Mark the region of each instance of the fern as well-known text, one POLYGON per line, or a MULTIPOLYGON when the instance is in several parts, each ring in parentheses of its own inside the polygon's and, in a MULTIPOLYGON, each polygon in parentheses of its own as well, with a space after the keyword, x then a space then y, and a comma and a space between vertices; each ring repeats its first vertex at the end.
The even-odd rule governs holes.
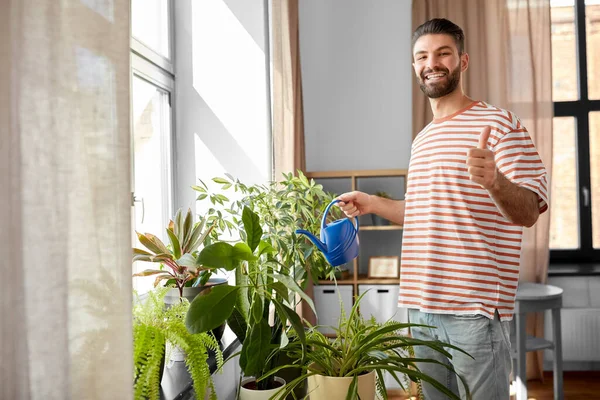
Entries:
POLYGON ((134 316, 133 334, 134 338, 134 399, 159 400, 160 384, 159 379, 165 355, 165 346, 167 341, 181 348, 186 354, 185 361, 193 381, 194 388, 199 397, 203 397, 206 390, 210 388, 210 398, 216 400, 215 390, 207 361, 208 357, 208 350, 214 352, 219 370, 223 363, 223 357, 218 343, 214 336, 205 333, 197 334, 190 334, 184 324, 186 314, 190 304, 185 298, 179 303, 166 308, 163 299, 170 288, 161 288, 149 293, 145 302, 141 302, 136 294, 137 300, 133 306, 134 316))

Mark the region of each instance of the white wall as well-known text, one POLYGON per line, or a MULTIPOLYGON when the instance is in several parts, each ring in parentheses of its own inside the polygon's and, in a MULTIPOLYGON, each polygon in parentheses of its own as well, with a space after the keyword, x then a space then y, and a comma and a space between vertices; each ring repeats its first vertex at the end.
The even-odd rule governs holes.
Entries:
POLYGON ((352 0, 306 0, 299 2, 300 41, 305 120, 306 162, 308 171, 359 169, 408 168, 411 139, 411 83, 413 78, 411 66, 411 1, 385 0, 376 1, 352 0))
POLYGON ((271 151, 267 81, 267 72, 265 60, 265 8, 263 0, 173 0, 175 15, 175 78, 176 86, 175 107, 176 111, 175 128, 175 207, 194 207, 195 192, 190 188, 200 178, 206 181, 215 176, 223 176, 225 171, 247 183, 262 182, 271 178, 271 151))

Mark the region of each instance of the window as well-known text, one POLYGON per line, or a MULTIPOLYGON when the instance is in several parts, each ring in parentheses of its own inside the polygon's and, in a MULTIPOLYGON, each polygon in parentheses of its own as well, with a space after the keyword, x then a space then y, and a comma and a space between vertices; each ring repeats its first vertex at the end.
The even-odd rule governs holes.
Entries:
MULTIPOLYGON (((173 65, 170 48, 172 42, 171 27, 172 14, 170 0, 158 0, 148 1, 132 0, 132 33, 131 58, 132 64, 131 91, 132 159, 132 239, 134 246, 143 248, 138 241, 135 231, 156 234, 163 241, 167 241, 165 229, 173 213, 172 160, 173 115, 172 102, 174 86, 173 65)), ((133 279, 134 288, 141 293, 149 291, 153 287, 154 277, 137 277, 133 279)), ((132 270, 137 272, 157 266, 137 261, 132 270)))
POLYGON ((554 106, 553 137, 553 170, 551 200, 552 212, 550 238, 551 262, 600 262, 600 77, 593 73, 600 68, 600 0, 551 0, 553 95, 554 106))

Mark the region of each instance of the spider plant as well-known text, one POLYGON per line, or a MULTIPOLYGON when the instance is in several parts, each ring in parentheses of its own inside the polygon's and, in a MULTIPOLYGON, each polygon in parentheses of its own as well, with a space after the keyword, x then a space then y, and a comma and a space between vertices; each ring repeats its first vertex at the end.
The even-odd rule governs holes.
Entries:
MULTIPOLYGON (((295 360, 293 364, 278 367, 264 374, 261 379, 264 379, 287 367, 294 367, 303 369, 303 375, 289 383, 276 395, 284 398, 293 392, 295 388, 309 378, 309 393, 311 392, 310 377, 317 375, 332 377, 351 377, 346 399, 357 399, 359 390, 358 377, 374 371, 377 391, 381 399, 387 399, 384 381, 384 372, 388 372, 399 385, 406 391, 404 376, 417 383, 421 381, 429 383, 451 399, 461 400, 460 398, 435 379, 419 370, 418 363, 436 363, 455 373, 454 368, 433 359, 422 359, 413 357, 411 349, 417 346, 426 346, 451 359, 452 355, 446 349, 451 348, 467 354, 462 350, 452 345, 435 340, 430 341, 413 338, 405 333, 410 327, 423 325, 390 321, 383 323, 377 323, 374 318, 364 320, 359 313, 359 304, 366 293, 363 293, 356 301, 348 317, 344 315, 343 306, 339 326, 335 328, 336 338, 328 338, 313 326, 304 336, 307 349, 303 351, 300 341, 290 339, 288 346, 282 349, 291 359, 295 360)), ((457 374, 459 378, 469 392, 464 380, 457 374)))

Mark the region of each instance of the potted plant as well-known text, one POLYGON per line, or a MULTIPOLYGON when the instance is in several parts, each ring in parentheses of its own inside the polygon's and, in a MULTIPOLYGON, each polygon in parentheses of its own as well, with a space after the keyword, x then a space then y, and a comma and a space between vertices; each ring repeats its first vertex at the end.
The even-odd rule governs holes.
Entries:
MULTIPOLYGON (((389 225, 389 220, 388 220, 373 213, 372 215, 371 213, 372 223, 374 226, 378 226, 389 225)), ((390 199, 392 198, 387 192, 383 191, 378 191, 373 195, 383 198, 390 199)))
POLYGON ((240 357, 239 362, 244 379, 240 378, 240 399, 258 398, 269 399, 284 383, 273 375, 261 380, 265 372, 277 365, 278 349, 286 346, 289 341, 288 334, 291 327, 297 332, 296 336, 301 343, 304 339, 304 327, 300 318, 296 312, 296 295, 300 296, 314 309, 311 299, 305 294, 292 277, 288 274, 289 270, 275 259, 275 251, 269 242, 265 241, 258 215, 248 207, 244 207, 242 214, 243 240, 233 245, 225 242, 214 243, 204 248, 198 256, 197 263, 218 268, 227 268, 236 267, 236 286, 226 285, 215 287, 210 293, 197 297, 191 304, 186 317, 186 325, 192 333, 206 332, 226 320, 241 343, 240 357), (202 312, 208 307, 214 311, 209 314, 202 312))
POLYGON ((213 382, 207 361, 208 357, 208 349, 215 353, 218 368, 222 367, 223 361, 222 354, 217 340, 211 335, 205 333, 193 334, 187 331, 184 321, 185 316, 189 307, 189 302, 185 298, 170 307, 165 307, 164 298, 169 288, 159 288, 148 293, 148 297, 142 301, 135 293, 133 306, 134 374, 134 399, 142 399, 159 400, 160 387, 165 357, 165 346, 168 341, 181 348, 186 354, 185 362, 192 378, 195 392, 203 396, 205 392, 211 400, 216 398, 213 382))
POLYGON ((133 248, 133 261, 144 261, 158 263, 159 269, 148 269, 133 275, 134 277, 149 276, 156 276, 154 288, 163 282, 165 286, 174 287, 165 297, 166 304, 172 304, 184 297, 190 302, 203 290, 212 286, 225 283, 227 279, 211 277, 215 268, 203 266, 196 263, 198 248, 211 242, 215 237, 211 236, 215 227, 214 222, 207 227, 206 218, 194 223, 192 213, 190 209, 183 215, 180 208, 166 230, 170 242, 167 247, 158 237, 150 233, 137 233, 138 239, 146 249, 133 248))
MULTIPOLYGON (((437 341, 425 341, 412 338, 403 333, 410 327, 419 325, 392 321, 377 323, 374 318, 365 321, 358 312, 359 304, 366 293, 362 293, 354 304, 348 317, 344 316, 343 307, 339 325, 335 330, 337 335, 334 339, 328 338, 315 328, 311 328, 305 335, 305 344, 298 340, 290 340, 289 345, 279 351, 289 353, 290 358, 295 360, 294 364, 303 370, 304 374, 281 389, 278 395, 286 396, 307 377, 310 400, 338 400, 349 399, 374 400, 376 391, 382 399, 387 399, 384 381, 384 371, 389 373, 406 391, 403 375, 416 382, 424 381, 430 383, 449 398, 459 400, 446 386, 420 371, 415 362, 427 362, 439 364, 454 372, 454 368, 432 359, 418 359, 411 355, 411 349, 415 346, 426 346, 450 358, 447 348, 452 348, 464 352, 455 346, 437 341)), ((264 378, 277 373, 282 366, 265 373, 264 378)))
MULTIPOLYGON (((202 201, 210 201, 207 217, 208 223, 213 223, 222 231, 228 230, 232 234, 238 233, 243 237, 242 214, 244 207, 249 207, 259 216, 263 230, 263 239, 274 249, 273 260, 289 271, 289 275, 305 290, 308 274, 314 282, 321 278, 333 279, 337 269, 329 265, 321 252, 315 250, 315 246, 295 233, 295 229, 304 229, 317 234, 321 228, 321 218, 326 207, 337 195, 323 191, 323 186, 306 177, 301 171, 297 171, 297 175, 283 173, 283 180, 263 184, 247 185, 228 174, 224 177, 216 177, 211 180, 220 186, 220 190, 211 191, 204 182, 200 181, 200 185, 192 187, 199 193, 197 200, 202 201), (238 200, 230 200, 229 195, 237 196, 238 200)), ((335 206, 330 213, 332 218, 339 219, 344 215, 335 206)))

